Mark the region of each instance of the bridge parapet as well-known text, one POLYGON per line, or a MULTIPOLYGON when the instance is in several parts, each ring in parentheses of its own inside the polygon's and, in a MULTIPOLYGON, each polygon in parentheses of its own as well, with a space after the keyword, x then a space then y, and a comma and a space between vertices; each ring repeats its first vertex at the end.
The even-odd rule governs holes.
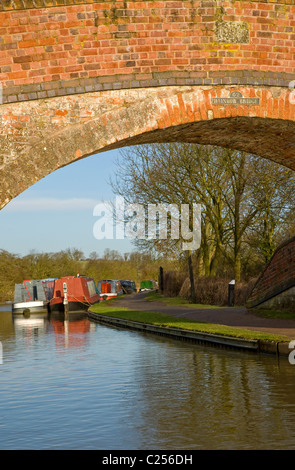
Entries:
POLYGON ((246 85, 250 86, 287 87, 295 78, 294 56, 295 52, 295 6, 293 0, 189 0, 109 1, 87 0, 2 0, 0 7, 0 81, 3 87, 3 103, 7 103, 100 91, 168 86, 246 85))

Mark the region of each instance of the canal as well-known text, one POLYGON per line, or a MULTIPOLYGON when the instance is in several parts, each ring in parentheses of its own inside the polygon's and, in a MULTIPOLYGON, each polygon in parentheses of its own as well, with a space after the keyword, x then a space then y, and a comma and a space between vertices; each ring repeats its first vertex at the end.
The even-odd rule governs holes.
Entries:
POLYGON ((5 306, 0 313, 0 339, 2 347, 2 358, 0 362, 0 449, 105 449, 134 450, 268 449, 295 449, 295 367, 285 358, 278 359, 274 357, 181 342, 141 333, 99 325, 88 320, 85 314, 71 314, 68 323, 60 316, 13 317, 5 306))

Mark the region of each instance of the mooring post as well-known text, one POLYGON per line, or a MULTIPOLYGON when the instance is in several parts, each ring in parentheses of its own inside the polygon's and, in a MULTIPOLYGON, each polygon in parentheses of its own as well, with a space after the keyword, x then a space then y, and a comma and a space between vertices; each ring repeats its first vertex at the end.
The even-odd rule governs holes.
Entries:
POLYGON ((234 302, 235 286, 235 280, 233 280, 229 282, 228 287, 228 306, 234 306, 234 302))

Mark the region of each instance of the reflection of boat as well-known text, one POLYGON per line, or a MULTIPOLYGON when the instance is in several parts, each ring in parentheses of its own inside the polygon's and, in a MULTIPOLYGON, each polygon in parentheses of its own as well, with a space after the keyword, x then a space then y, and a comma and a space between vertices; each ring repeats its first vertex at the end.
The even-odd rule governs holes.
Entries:
POLYGON ((123 292, 122 287, 120 281, 116 280, 112 280, 106 279, 108 280, 103 280, 99 281, 97 287, 100 294, 100 300, 107 300, 112 299, 118 296, 123 294, 123 292))
POLYGON ((54 280, 24 280, 23 283, 15 285, 14 301, 12 305, 12 314, 26 314, 44 312, 48 312, 49 302, 52 296, 53 292, 53 286, 54 280))
POLYGON ((91 278, 83 276, 73 277, 75 276, 68 276, 55 280, 53 296, 49 304, 51 312, 64 312, 65 291, 67 295, 68 307, 68 312, 87 310, 89 306, 99 301, 99 295, 94 280, 91 278))
POLYGON ((72 312, 68 315, 68 319, 66 321, 64 313, 60 313, 54 314, 50 316, 50 323, 54 330, 55 336, 56 345, 59 351, 61 351, 67 348, 80 348, 84 346, 87 339, 87 334, 91 331, 92 325, 84 312, 78 311, 80 312, 72 312))
POLYGON ((13 317, 13 322, 15 330, 16 336, 21 338, 25 338, 27 340, 36 340, 36 338, 41 336, 47 333, 49 323, 48 318, 48 314, 35 314, 28 318, 24 318, 23 316, 17 315, 13 317))

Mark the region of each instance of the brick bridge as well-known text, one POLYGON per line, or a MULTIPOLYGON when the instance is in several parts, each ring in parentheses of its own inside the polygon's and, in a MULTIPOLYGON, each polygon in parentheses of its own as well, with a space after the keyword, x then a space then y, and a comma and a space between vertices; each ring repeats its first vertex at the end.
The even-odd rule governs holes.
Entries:
MULTIPOLYGON (((137 1, 81 0, 0 0, 0 170, 1 174, 0 209, 27 188, 53 171, 78 159, 107 150, 141 143, 179 141, 213 144, 243 150, 279 162, 295 170, 295 0, 163 0, 137 1)), ((280 248, 258 282, 249 300, 249 307, 261 304, 285 290, 294 289, 295 244, 294 240, 280 248)))
POLYGON ((31 185, 51 172, 80 158, 107 150, 138 143, 180 141, 214 144, 252 152, 295 169, 295 0, 167 0, 133 1, 63 0, 1 0, 0 5, 0 120, 0 163, 1 169, 0 208, 31 185))

